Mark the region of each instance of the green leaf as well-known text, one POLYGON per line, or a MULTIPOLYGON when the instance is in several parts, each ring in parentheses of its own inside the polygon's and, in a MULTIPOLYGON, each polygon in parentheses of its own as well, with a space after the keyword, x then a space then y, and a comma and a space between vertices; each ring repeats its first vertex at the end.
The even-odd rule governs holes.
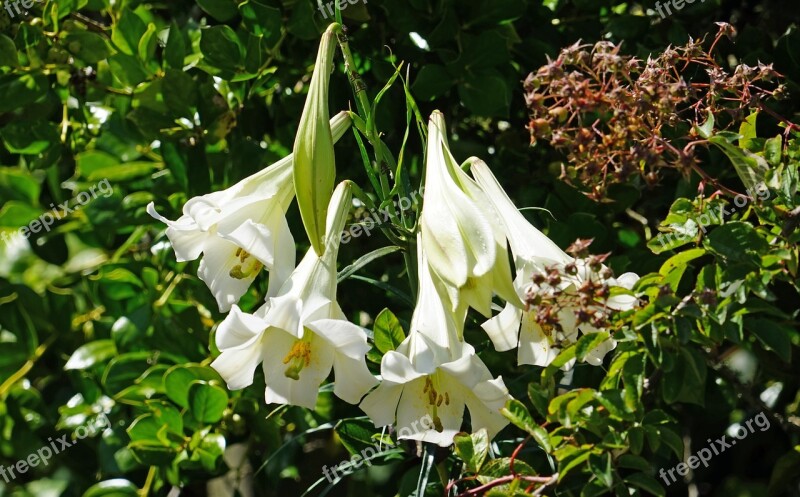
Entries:
POLYGON ((375 433, 375 426, 369 419, 344 419, 339 422, 334 429, 338 435, 342 443, 351 454, 357 454, 369 447, 374 447, 376 444, 373 436, 375 433))
POLYGON ((197 380, 210 381, 214 380, 218 381, 222 381, 218 374, 212 368, 196 366, 176 365, 169 369, 164 375, 164 385, 167 396, 175 403, 184 408, 189 406, 188 393, 189 388, 192 383, 197 380))
POLYGON ((550 392, 548 388, 537 383, 533 382, 528 384, 528 396, 533 406, 542 418, 546 418, 547 414, 548 406, 550 399, 550 392))
POLYGON ((517 427, 530 434, 543 449, 547 452, 552 452, 552 448, 547 431, 536 423, 525 405, 515 399, 507 400, 506 406, 501 409, 501 413, 517 427))
POLYGON ((476 75, 458 85, 458 93, 462 103, 470 111, 481 116, 502 117, 507 117, 511 98, 511 91, 508 86, 505 79, 494 73, 476 75))
POLYGON ((766 349, 775 352, 785 363, 791 363, 792 341, 792 337, 797 335, 794 329, 784 326, 772 320, 755 317, 746 316, 744 322, 746 329, 753 333, 758 340, 764 345, 766 349))
POLYGON ((706 244, 710 249, 726 258, 730 262, 745 262, 755 266, 759 264, 761 255, 769 250, 769 243, 748 223, 737 221, 726 224, 710 232, 706 240, 706 244))
POLYGON ((227 443, 225 438, 222 434, 212 433, 204 436, 197 447, 195 447, 190 458, 191 461, 200 461, 204 469, 208 471, 215 471, 219 462, 223 457, 227 443))
POLYGON ((647 492, 652 495, 659 497, 663 497, 667 494, 664 489, 657 480, 645 473, 640 472, 629 475, 624 478, 626 482, 647 492))
POLYGON ((188 398, 190 410, 194 418, 203 423, 216 423, 220 421, 228 404, 228 394, 223 388, 213 385, 205 381, 198 380, 191 383, 188 394, 188 398))
POLYGON ((91 182, 101 181, 104 179, 115 183, 127 181, 149 175, 159 169, 159 165, 153 162, 136 161, 121 164, 111 167, 99 169, 88 175, 86 179, 91 182))
POLYGON ((588 354, 602 343, 609 339, 609 334, 606 332, 598 332, 594 333, 585 334, 579 338, 576 348, 576 357, 579 361, 583 361, 588 354))
POLYGON ((94 64, 109 57, 112 53, 105 38, 96 33, 85 31, 74 31, 67 34, 64 39, 64 43, 69 52, 81 60, 89 64, 94 64))
POLYGON ((770 477, 768 492, 769 497, 784 495, 784 493, 800 475, 800 446, 795 446, 792 450, 782 455, 773 466, 772 473, 770 477))
POLYGON ((165 102, 167 106, 173 113, 174 117, 180 117, 191 118, 197 105, 198 93, 195 82, 192 77, 182 70, 172 69, 167 69, 162 83, 162 89, 165 102))
POLYGON ((444 66, 433 64, 426 64, 420 70, 412 86, 412 90, 418 99, 424 101, 431 101, 444 95, 454 84, 451 76, 444 66))
POLYGON ((38 119, 36 120, 26 120, 9 123, 0 130, 0 134, 9 152, 19 154, 37 155, 44 152, 49 148, 57 144, 59 137, 57 129, 53 124, 44 120, 38 119))
POLYGON ((42 213, 41 209, 37 209, 18 201, 13 200, 5 203, 0 210, 0 227, 18 228, 26 226, 35 219, 42 213))
POLYGON ((707 366, 701 352, 693 349, 683 348, 673 358, 676 362, 675 366, 664 374, 664 383, 662 391, 663 398, 667 403, 682 402, 694 403, 703 406, 705 399, 705 387, 707 372, 707 366))
POLYGON ((755 110, 741 123, 739 131, 740 136, 739 141, 739 147, 746 149, 752 149, 752 144, 757 138, 756 122, 757 124, 758 111, 755 110))
POLYGON ((659 234, 648 241, 647 246, 653 253, 658 254, 674 249, 693 242, 696 238, 699 231, 697 223, 692 219, 688 219, 681 224, 672 224, 668 226, 668 230, 659 234))
POLYGON ((13 40, 4 34, 0 34, 0 67, 8 67, 15 68, 19 66, 18 53, 13 40))
POLYGON ((100 482, 91 486, 83 493, 83 497, 139 497, 139 487, 135 485, 131 482, 125 479, 113 479, 100 482))
POLYGON ((0 76, 0 95, 2 95, 2 99, 0 99, 0 113, 11 111, 25 106, 38 100, 48 93, 50 87, 48 79, 42 75, 26 74, 20 75, 13 73, 0 76))
POLYGON ((562 350, 550 364, 546 368, 542 375, 542 383, 544 384, 552 378, 560 368, 576 358, 576 346, 574 344, 562 350))
POLYGON ((351 276, 370 263, 389 254, 402 250, 402 248, 397 246, 389 246, 385 247, 382 247, 362 256, 353 263, 340 271, 338 275, 338 282, 340 283, 351 276))
POLYGON ((168 466, 179 453, 175 448, 167 446, 157 441, 145 440, 138 440, 130 443, 128 447, 131 451, 135 459, 145 466, 168 466))
POLYGON ((198 0, 197 3, 200 7, 203 10, 210 15, 216 20, 223 23, 229 21, 238 15, 238 10, 236 2, 232 0, 198 0))
POLYGON ((148 23, 146 30, 139 42, 137 46, 137 53, 139 58, 145 63, 152 61, 155 51, 156 44, 158 40, 157 37, 157 27, 152 23, 148 23))
MULTIPOLYGON (((508 476, 511 472, 511 457, 502 457, 504 458, 493 459, 487 462, 482 468, 479 479, 482 483, 486 483, 492 480, 508 476)), ((538 474, 531 466, 521 459, 514 459, 514 470, 517 474, 531 476, 538 474)))
POLYGON ((726 154, 733 164, 737 174, 744 185, 747 191, 754 192, 758 191, 758 187, 765 182, 769 168, 765 159, 752 153, 748 150, 742 149, 732 144, 725 138, 719 135, 715 135, 708 140, 718 147, 726 154))
POLYGON ((204 57, 206 63, 217 68, 230 71, 236 71, 243 68, 244 54, 244 48, 235 32, 227 25, 215 26, 203 30, 200 42, 200 49, 204 57))
POLYGON ((122 53, 117 53, 107 59, 110 67, 112 75, 125 87, 132 88, 138 85, 148 79, 148 74, 142 63, 138 58, 122 53))
POLYGON ((652 467, 648 460, 642 457, 631 454, 623 454, 617 459, 617 463, 620 467, 624 468, 635 469, 644 472, 648 472, 652 470, 652 467))
POLYGON ((387 308, 380 312, 376 319, 373 327, 375 344, 378 350, 384 354, 389 351, 396 349, 405 338, 405 334, 401 324, 395 315, 387 308))
POLYGON ((252 34, 263 37, 265 42, 268 46, 272 46, 279 40, 282 26, 282 14, 280 10, 274 7, 265 4, 259 0, 250 0, 240 4, 239 6, 244 26, 252 34))
POLYGON ((101 363, 117 354, 116 346, 113 340, 107 339, 90 342, 78 348, 71 356, 64 367, 65 370, 84 370, 89 368, 96 364, 101 363))
POLYGON ((684 447, 683 440, 681 436, 670 428, 666 427, 660 427, 659 432, 661 442, 672 450, 673 454, 679 459, 683 459, 684 447))
POLYGON ((688 263, 706 254, 706 250, 701 248, 695 248, 682 251, 666 260, 659 270, 659 273, 664 276, 663 284, 668 284, 673 291, 677 291, 679 285, 683 275, 688 267, 688 263))
MULTIPOLYGON (((37 205, 41 189, 40 184, 30 171, 20 168, 4 167, 0 169, 0 195, 6 203, 10 200, 22 201, 30 205, 37 205)), ((6 125, 6 130, 10 127, 6 125)))
POLYGON ((585 445, 578 447, 572 445, 568 445, 555 451, 555 456, 559 463, 558 469, 559 481, 563 480, 569 472, 587 460, 593 453, 591 446, 585 445))
POLYGON ((613 474, 611 456, 610 452, 601 455, 593 454, 589 457, 589 467, 591 471, 605 487, 610 488, 613 486, 614 479, 613 474))
POLYGON ((474 473, 479 473, 488 455, 489 447, 489 441, 486 429, 480 429, 477 433, 471 434, 461 432, 454 437, 454 446, 456 454, 465 462, 468 471, 474 473))
POLYGON ((714 129, 715 123, 715 119, 713 113, 710 111, 708 111, 708 117, 706 121, 703 125, 696 127, 698 133, 701 137, 705 139, 709 139, 712 135, 714 129))
POLYGON ((184 66, 184 62, 186 55, 186 45, 183 34, 176 22, 173 21, 170 27, 168 38, 164 54, 164 60, 169 67, 175 69, 182 70, 184 66))
POLYGON ((147 26, 138 15, 128 8, 121 9, 118 21, 112 25, 111 42, 124 54, 130 56, 137 55, 139 43, 147 30, 147 26))
POLYGON ((142 415, 136 418, 126 430, 132 441, 142 440, 157 441, 168 445, 171 443, 159 436, 159 432, 166 426, 173 434, 183 435, 183 421, 179 412, 175 409, 169 406, 163 405, 158 411, 142 415))
POLYGON ((781 135, 779 135, 767 140, 765 144, 764 153, 765 158, 771 166, 776 167, 780 165, 782 158, 782 145, 783 141, 781 135))
MULTIPOLYGON (((116 356, 109 362, 100 381, 109 393, 116 394, 131 384, 145 372, 150 366, 152 362, 153 356, 150 352, 134 352, 116 356)), ((129 321, 121 321, 126 318, 120 318, 118 326, 115 322, 115 328, 127 326, 130 326, 136 329, 135 325, 129 321)))

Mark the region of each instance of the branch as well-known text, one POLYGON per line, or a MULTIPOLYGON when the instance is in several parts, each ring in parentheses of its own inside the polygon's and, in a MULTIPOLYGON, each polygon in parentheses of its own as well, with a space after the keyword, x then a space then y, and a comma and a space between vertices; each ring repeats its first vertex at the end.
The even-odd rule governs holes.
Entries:
POLYGON ((535 491, 533 495, 541 495, 546 487, 555 483, 558 479, 558 473, 551 476, 536 476, 514 475, 509 475, 492 481, 479 487, 461 493, 456 497, 463 497, 478 496, 495 487, 513 482, 515 480, 519 480, 536 484, 541 484, 541 487, 535 491))
POLYGON ((766 405, 759 396, 753 393, 751 387, 740 380, 735 373, 723 364, 717 363, 711 358, 708 358, 707 362, 716 373, 723 379, 733 386, 735 390, 739 393, 742 399, 752 406, 759 409, 763 412, 779 425, 788 434, 800 434, 800 427, 789 421, 766 405))

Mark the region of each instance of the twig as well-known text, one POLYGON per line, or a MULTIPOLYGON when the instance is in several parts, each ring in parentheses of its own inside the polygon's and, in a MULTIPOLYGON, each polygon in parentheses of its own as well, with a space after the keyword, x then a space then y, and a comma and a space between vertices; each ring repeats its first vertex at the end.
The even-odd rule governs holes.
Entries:
POLYGON ((742 399, 752 406, 759 409, 763 412, 779 425, 787 434, 791 433, 800 434, 800 427, 788 421, 782 416, 774 411, 761 400, 758 395, 753 393, 751 387, 740 380, 733 371, 726 366, 715 361, 714 358, 708 357, 707 361, 709 365, 719 376, 733 386, 740 395, 742 399))
POLYGON ((492 481, 479 487, 466 491, 458 495, 457 497, 464 497, 477 496, 493 488, 513 482, 515 480, 519 480, 543 485, 535 491, 533 495, 542 495, 542 493, 546 487, 556 482, 558 478, 558 474, 557 473, 551 476, 540 476, 510 475, 492 481))

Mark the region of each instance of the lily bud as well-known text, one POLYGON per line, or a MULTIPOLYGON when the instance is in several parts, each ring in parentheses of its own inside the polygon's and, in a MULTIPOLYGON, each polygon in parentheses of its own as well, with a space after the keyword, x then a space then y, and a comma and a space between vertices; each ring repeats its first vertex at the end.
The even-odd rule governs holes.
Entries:
POLYGON ((336 172, 332 133, 329 126, 328 95, 329 81, 332 68, 336 39, 335 29, 339 24, 331 24, 322 37, 310 86, 293 148, 294 160, 293 177, 298 204, 304 226, 314 251, 321 256, 325 250, 324 246, 325 224, 328 204, 334 187, 336 172))

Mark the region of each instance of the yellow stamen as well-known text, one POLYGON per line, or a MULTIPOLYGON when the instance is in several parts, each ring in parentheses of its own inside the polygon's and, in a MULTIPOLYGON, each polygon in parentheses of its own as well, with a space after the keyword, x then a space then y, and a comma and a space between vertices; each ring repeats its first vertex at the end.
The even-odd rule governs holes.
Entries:
POLYGON ((443 425, 438 415, 438 408, 442 406, 442 404, 449 405, 450 401, 448 392, 444 392, 444 394, 440 394, 437 387, 438 379, 435 375, 433 377, 429 376, 425 378, 425 385, 423 389, 423 394, 428 394, 428 402, 431 408, 432 413, 432 417, 436 431, 443 432, 443 425))
POLYGON ((309 366, 311 362, 311 344, 305 340, 297 340, 290 351, 283 360, 283 364, 290 364, 286 370, 285 375, 290 378, 295 380, 299 380, 299 375, 303 368, 309 366))
POLYGON ((237 279, 245 279, 255 275, 263 269, 264 265, 250 254, 241 248, 237 248, 235 255, 240 261, 241 263, 232 268, 229 273, 230 277, 237 279), (251 260, 247 262, 249 258, 251 260))

